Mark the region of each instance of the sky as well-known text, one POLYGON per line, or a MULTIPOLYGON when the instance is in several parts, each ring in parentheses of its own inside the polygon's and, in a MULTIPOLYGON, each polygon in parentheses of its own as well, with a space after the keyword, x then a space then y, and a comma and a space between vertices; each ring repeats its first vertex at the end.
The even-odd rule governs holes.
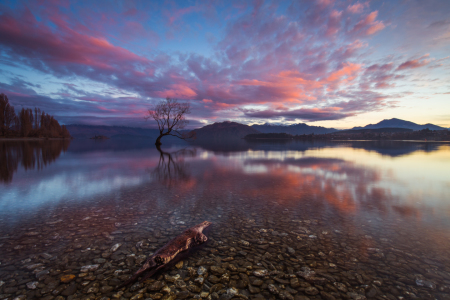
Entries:
POLYGON ((450 0, 352 1, 342 0, 252 1, 15 1, 2 0, 0 4, 0 93, 5 93, 16 110, 26 107, 39 107, 64 124, 81 124, 153 127, 156 123, 144 119, 150 108, 168 96, 191 104, 191 112, 187 117, 190 129, 228 120, 248 124, 274 123, 279 124, 305 123, 309 125, 339 128, 350 128, 379 122, 384 119, 398 118, 422 124, 431 123, 450 128, 450 0))

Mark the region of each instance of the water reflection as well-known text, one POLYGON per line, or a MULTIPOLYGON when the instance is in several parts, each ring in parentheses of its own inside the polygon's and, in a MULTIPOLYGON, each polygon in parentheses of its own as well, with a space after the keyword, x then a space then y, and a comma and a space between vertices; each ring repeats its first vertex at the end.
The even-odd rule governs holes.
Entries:
POLYGON ((67 139, 63 140, 56 140, 46 141, 42 140, 36 141, 16 141, 0 142, 0 182, 10 183, 13 179, 13 174, 17 171, 20 165, 25 170, 35 169, 39 170, 52 163, 60 156, 61 152, 66 152, 70 144, 70 140, 67 139))
MULTIPOLYGON (((228 297, 225 291, 235 286, 246 297, 271 299, 267 284, 273 284, 288 299, 305 295, 306 288, 317 294, 320 289, 338 299, 386 298, 398 298, 447 299, 450 289, 447 284, 450 265, 450 214, 448 169, 450 165, 450 147, 440 144, 435 147, 425 147, 421 144, 407 146, 408 151, 380 143, 247 143, 241 140, 239 145, 206 146, 166 145, 161 149, 156 149, 152 142, 131 144, 106 141, 99 143, 88 141, 74 141, 66 153, 45 168, 25 171, 19 168, 12 181, 0 189, 0 276, 5 283, 0 288, 0 294, 25 293, 29 299, 47 297, 56 290, 65 296, 75 298, 102 296, 113 298, 113 287, 121 283, 144 261, 146 256, 188 227, 206 220, 213 222, 207 247, 187 259, 180 269, 174 267, 163 275, 179 275, 182 280, 177 286, 165 276, 158 279, 162 285, 170 286, 172 298, 195 297, 196 292, 187 292, 181 285, 197 278, 190 268, 204 266, 210 273, 197 285, 209 292, 215 280, 223 285, 223 292, 215 287, 218 299, 228 297), (328 285, 315 284, 309 277, 296 277, 301 281, 292 283, 290 279, 306 266, 314 270, 321 281, 329 280, 328 285), (210 266, 232 270, 247 275, 223 277, 210 266), (256 278, 252 271, 264 268, 271 272, 267 277, 256 278), (60 283, 62 274, 73 275, 75 279, 67 284, 60 283), (416 273, 421 283, 434 283, 434 289, 416 285, 416 273), (97 265, 94 272, 82 272, 80 266, 97 265), (24 283, 40 283, 35 289, 24 288, 24 283), (343 292, 334 288, 334 282, 341 283, 340 287, 343 292), (247 277, 253 286, 240 282, 247 277), (117 251, 110 248, 120 245, 117 251)), ((159 289, 145 284, 135 291, 125 290, 123 298, 162 298, 159 289)))
POLYGON ((387 156, 394 157, 398 157, 411 154, 415 152, 424 152, 428 153, 437 151, 444 145, 448 145, 447 141, 442 143, 436 142, 421 142, 399 141, 336 141, 314 140, 307 141, 289 140, 242 140, 225 140, 212 143, 204 141, 198 141, 191 144, 217 154, 223 154, 237 152, 241 152, 250 150, 255 151, 261 150, 270 151, 305 151, 317 149, 346 147, 371 151, 387 156))
POLYGON ((156 148, 160 154, 158 164, 151 173, 152 173, 153 178, 167 186, 173 186, 183 181, 189 181, 191 178, 189 171, 189 165, 185 162, 184 158, 192 158, 196 156, 196 149, 190 149, 184 148, 176 151, 170 152, 164 151, 159 147, 156 148))

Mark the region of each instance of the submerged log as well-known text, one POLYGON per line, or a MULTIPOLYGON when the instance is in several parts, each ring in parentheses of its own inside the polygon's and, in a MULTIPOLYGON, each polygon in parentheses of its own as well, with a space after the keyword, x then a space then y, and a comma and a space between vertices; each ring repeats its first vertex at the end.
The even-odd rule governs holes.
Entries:
POLYGON ((147 271, 149 271, 141 280, 141 282, 153 276, 156 272, 164 267, 169 263, 174 260, 179 253, 189 250, 195 246, 202 244, 207 241, 207 237, 201 232, 213 223, 205 221, 197 225, 186 230, 181 234, 170 241, 148 258, 141 268, 132 275, 128 280, 117 287, 117 289, 128 285, 134 282, 141 275, 147 271))

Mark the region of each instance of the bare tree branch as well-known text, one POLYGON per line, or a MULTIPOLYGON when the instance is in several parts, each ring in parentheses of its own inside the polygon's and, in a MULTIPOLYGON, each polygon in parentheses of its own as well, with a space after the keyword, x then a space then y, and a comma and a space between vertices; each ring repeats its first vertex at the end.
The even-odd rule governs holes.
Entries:
POLYGON ((154 119, 157 123, 160 134, 155 143, 157 145, 161 145, 161 141, 160 141, 163 136, 169 135, 177 137, 181 139, 189 139, 195 137, 192 135, 182 134, 179 130, 183 129, 188 124, 188 120, 186 120, 185 115, 190 113, 190 103, 182 103, 175 99, 167 97, 166 99, 160 102, 150 109, 148 110, 148 114, 144 119, 154 119))

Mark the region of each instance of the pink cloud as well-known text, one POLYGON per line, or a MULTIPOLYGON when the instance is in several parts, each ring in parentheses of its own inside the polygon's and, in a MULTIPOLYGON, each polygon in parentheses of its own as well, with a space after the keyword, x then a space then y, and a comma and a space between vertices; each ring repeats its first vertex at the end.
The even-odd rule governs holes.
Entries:
MULTIPOLYGON (((85 99, 83 109, 103 113, 120 111, 121 103, 126 101, 136 106, 122 106, 124 114, 145 111, 148 98, 160 98, 171 97, 190 100, 194 108, 192 116, 196 118, 207 118, 221 116, 253 117, 264 115, 261 111, 243 113, 237 109, 250 105, 270 107, 265 114, 288 118, 296 117, 307 120, 325 120, 340 119, 360 113, 377 110, 387 106, 394 100, 382 94, 382 89, 393 87, 398 80, 407 75, 406 70, 425 64, 426 59, 412 59, 402 63, 397 69, 405 70, 404 74, 395 74, 396 60, 375 64, 365 59, 366 66, 361 62, 368 45, 367 38, 386 27, 383 22, 377 20, 378 12, 361 15, 364 4, 357 3, 351 6, 324 0, 303 2, 302 10, 283 15, 268 4, 257 3, 242 10, 242 15, 234 16, 225 25, 225 31, 213 49, 215 54, 210 56, 180 51, 176 53, 151 51, 146 57, 130 52, 131 47, 119 46, 127 38, 113 37, 102 33, 101 26, 123 24, 123 34, 129 33, 131 39, 145 36, 147 29, 140 21, 128 19, 123 22, 113 20, 116 15, 104 12, 95 30, 86 25, 69 20, 67 15, 60 12, 51 18, 51 24, 39 21, 30 13, 6 13, 0 16, 0 43, 4 52, 14 61, 61 78, 78 77, 107 85, 112 88, 100 96, 66 88, 58 92, 58 97, 81 100, 85 99), (123 99, 110 99, 118 91, 134 95, 123 99), (103 109, 97 106, 101 102, 103 109)), ((172 11, 168 21, 175 26, 178 20, 187 14, 200 11, 200 7, 193 6, 172 11)), ((140 10, 130 9, 119 15, 133 18, 140 15, 140 10)), ((29 90, 33 87, 15 84, 23 90, 29 90)))
POLYGON ((341 28, 341 26, 342 12, 336 11, 338 10, 333 10, 330 15, 329 18, 327 26, 326 36, 332 36, 338 33, 341 28))
POLYGON ((156 92, 155 95, 161 98, 169 97, 171 98, 175 98, 188 99, 195 98, 198 94, 188 86, 187 85, 177 84, 172 84, 165 90, 156 92))
POLYGON ((350 34, 358 36, 365 36, 372 35, 386 27, 382 21, 377 21, 376 19, 378 15, 378 11, 373 11, 362 20, 357 23, 350 32, 350 34))
POLYGON ((279 111, 275 110, 243 110, 245 117, 268 119, 275 118, 285 118, 290 120, 294 120, 298 119, 310 121, 311 122, 323 120, 337 120, 345 118, 354 114, 350 113, 343 113, 339 112, 340 108, 332 107, 326 108, 304 108, 292 110, 279 111))
POLYGON ((346 10, 353 14, 357 14, 361 13, 366 5, 358 2, 352 5, 349 5, 346 10))
POLYGON ((403 62, 402 64, 398 66, 397 70, 415 69, 416 68, 422 67, 430 63, 431 61, 432 60, 426 58, 430 56, 428 54, 416 59, 414 59, 403 62))

